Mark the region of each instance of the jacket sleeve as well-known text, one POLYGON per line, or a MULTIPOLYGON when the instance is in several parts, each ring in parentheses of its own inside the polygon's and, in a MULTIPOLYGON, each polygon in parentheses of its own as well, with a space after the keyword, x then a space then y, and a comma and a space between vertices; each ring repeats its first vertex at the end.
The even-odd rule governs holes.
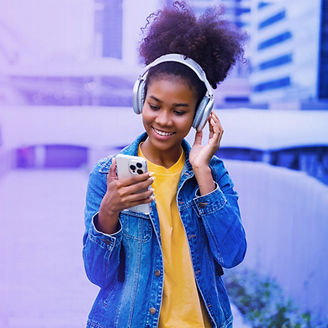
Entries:
POLYGON ((241 221, 238 203, 238 196, 233 188, 233 184, 221 160, 214 158, 214 164, 212 167, 212 172, 216 185, 216 189, 208 194, 200 196, 197 190, 194 202, 198 212, 203 222, 211 250, 218 263, 223 267, 228 268, 238 265, 244 258, 246 251, 246 241, 245 232, 241 221))
POLYGON ((100 164, 97 164, 89 176, 89 179, 86 196, 85 217, 85 232, 83 238, 83 257, 85 270, 89 280, 100 287, 104 287, 109 284, 114 277, 117 274, 120 261, 120 256, 122 233, 122 229, 121 228, 114 234, 109 235, 101 232, 96 229, 96 221, 98 217, 98 213, 101 202, 107 190, 107 174, 99 171, 100 164))

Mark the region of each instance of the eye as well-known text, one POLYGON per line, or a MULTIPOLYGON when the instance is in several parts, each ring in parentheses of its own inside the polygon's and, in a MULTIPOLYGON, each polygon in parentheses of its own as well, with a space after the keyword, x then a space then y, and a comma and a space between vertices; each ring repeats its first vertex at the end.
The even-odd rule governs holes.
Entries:
POLYGON ((160 109, 160 107, 152 104, 149 104, 149 106, 152 110, 156 111, 160 109))
POLYGON ((175 110, 174 109, 174 113, 179 116, 181 116, 185 114, 185 111, 175 110))

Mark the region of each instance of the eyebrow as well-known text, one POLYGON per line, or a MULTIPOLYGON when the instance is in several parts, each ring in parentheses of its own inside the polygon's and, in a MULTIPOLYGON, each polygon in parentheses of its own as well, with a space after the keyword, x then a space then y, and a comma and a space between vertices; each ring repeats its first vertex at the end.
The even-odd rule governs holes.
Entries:
MULTIPOLYGON (((183 103, 174 103, 173 105, 176 107, 189 107, 189 104, 183 103)), ((149 97, 156 101, 160 103, 162 103, 162 101, 154 96, 150 95, 149 97)))

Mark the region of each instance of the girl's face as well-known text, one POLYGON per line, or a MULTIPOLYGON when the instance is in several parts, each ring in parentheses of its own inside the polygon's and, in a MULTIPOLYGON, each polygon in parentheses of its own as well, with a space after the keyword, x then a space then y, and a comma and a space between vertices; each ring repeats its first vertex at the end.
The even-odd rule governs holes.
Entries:
POLYGON ((184 79, 173 75, 161 75, 152 79, 149 83, 142 113, 144 127, 148 135, 147 144, 151 147, 152 151, 180 151, 182 139, 187 135, 191 128, 195 112, 197 97, 196 93, 184 79))

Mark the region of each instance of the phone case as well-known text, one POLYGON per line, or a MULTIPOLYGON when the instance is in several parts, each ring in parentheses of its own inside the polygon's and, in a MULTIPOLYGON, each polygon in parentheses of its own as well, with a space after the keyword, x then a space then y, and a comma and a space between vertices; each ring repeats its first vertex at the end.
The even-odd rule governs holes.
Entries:
MULTIPOLYGON (((147 166, 147 161, 143 158, 138 156, 134 156, 122 154, 118 154, 115 158, 117 167, 117 174, 119 179, 127 178, 135 175, 144 173, 148 171, 147 166)), ((150 204, 143 204, 135 206, 128 209, 140 213, 149 214, 150 212, 150 204)), ((146 190, 141 190, 144 191, 146 190)))

